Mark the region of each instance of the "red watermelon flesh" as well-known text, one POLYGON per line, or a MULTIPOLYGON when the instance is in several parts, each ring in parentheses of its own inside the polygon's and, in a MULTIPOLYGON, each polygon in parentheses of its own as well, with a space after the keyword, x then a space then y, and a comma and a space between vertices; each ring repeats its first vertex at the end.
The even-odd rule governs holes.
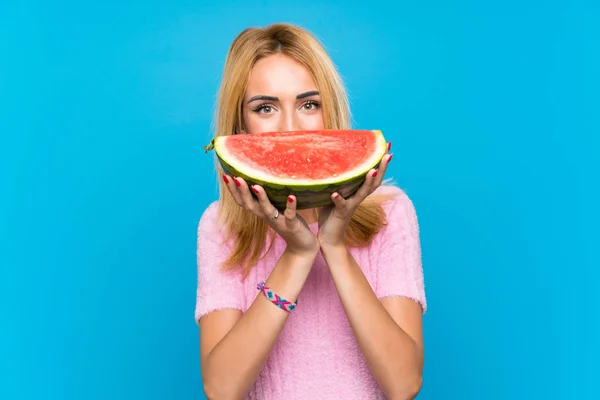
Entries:
POLYGON ((267 166, 270 174, 277 178, 290 178, 300 180, 320 180, 335 177, 359 167, 377 150, 377 143, 376 136, 370 131, 356 131, 343 137, 340 133, 323 131, 314 133, 296 132, 284 132, 276 136, 262 135, 237 135, 226 143, 228 153, 252 169, 262 170, 267 166))

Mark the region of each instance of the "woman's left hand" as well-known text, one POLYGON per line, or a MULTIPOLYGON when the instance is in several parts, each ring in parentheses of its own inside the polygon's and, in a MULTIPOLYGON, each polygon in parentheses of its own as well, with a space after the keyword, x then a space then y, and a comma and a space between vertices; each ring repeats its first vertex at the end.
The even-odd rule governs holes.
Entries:
POLYGON ((323 207, 319 214, 319 231, 317 237, 322 249, 327 248, 337 248, 345 246, 344 238, 346 230, 357 207, 371 194, 381 185, 384 176, 388 165, 392 157, 392 154, 385 154, 378 168, 368 171, 365 181, 358 191, 345 200, 339 193, 332 193, 331 198, 334 204, 328 207, 323 207))

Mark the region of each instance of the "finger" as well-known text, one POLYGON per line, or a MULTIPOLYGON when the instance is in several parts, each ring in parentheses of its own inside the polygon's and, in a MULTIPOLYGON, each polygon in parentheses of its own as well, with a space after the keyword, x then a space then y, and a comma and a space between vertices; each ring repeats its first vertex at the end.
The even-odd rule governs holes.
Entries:
POLYGON ((374 190, 381 185, 382 182, 388 167, 390 161, 391 161, 393 154, 386 154, 383 158, 378 168, 378 171, 372 183, 373 187, 372 186, 372 190, 374 190))
POLYGON ((284 215, 285 219, 288 224, 294 222, 297 218, 297 200, 295 196, 291 195, 289 195, 287 201, 286 207, 284 211, 284 215))
POLYGON ((365 198, 373 192, 376 187, 374 184, 379 173, 378 169, 371 169, 367 174, 363 183, 359 189, 355 193, 351 198, 352 201, 362 202, 365 198))
POLYGON ((236 185, 244 206, 251 211, 256 214, 256 212, 259 207, 258 201, 253 197, 247 184, 244 179, 239 177, 232 178, 236 185))
POLYGON ((347 210, 347 201, 338 193, 336 192, 332 194, 331 198, 334 204, 334 214, 339 217, 345 217, 347 210))
POLYGON ((251 188, 256 195, 257 196, 260 210, 264 216, 264 217, 269 218, 276 215, 276 210, 269 200, 264 188, 258 185, 253 185, 251 188))
POLYGON ((357 197, 363 199, 375 191, 381 184, 387 170, 388 165, 392 158, 393 154, 386 154, 382 159, 378 167, 369 171, 366 176, 365 181, 357 193, 357 197))
POLYGON ((239 206, 244 207, 244 203, 237 186, 232 177, 226 174, 223 174, 223 181, 224 181, 227 188, 231 194, 234 199, 234 200, 239 206))

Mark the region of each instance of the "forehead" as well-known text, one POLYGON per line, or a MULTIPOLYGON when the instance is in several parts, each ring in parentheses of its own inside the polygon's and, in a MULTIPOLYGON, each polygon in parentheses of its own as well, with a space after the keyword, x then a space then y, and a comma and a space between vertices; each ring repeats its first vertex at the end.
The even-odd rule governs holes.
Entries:
POLYGON ((287 96, 294 97, 298 94, 311 90, 317 89, 314 81, 308 69, 304 66, 290 57, 283 54, 276 54, 261 59, 256 63, 250 73, 246 90, 246 97, 261 94, 285 97, 287 96))

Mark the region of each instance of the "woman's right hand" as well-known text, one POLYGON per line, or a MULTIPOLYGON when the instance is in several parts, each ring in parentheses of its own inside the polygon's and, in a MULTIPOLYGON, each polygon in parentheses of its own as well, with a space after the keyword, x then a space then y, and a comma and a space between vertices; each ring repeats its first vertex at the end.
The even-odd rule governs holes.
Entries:
POLYGON ((302 217, 296 213, 296 200, 295 196, 289 196, 285 210, 282 214, 271 204, 264 189, 258 185, 248 186, 244 179, 239 177, 232 177, 228 175, 223 175, 223 178, 229 191, 237 204, 257 216, 264 219, 270 227, 282 237, 286 243, 288 251, 301 256, 307 255, 312 257, 319 251, 319 244, 316 235, 312 233, 308 225, 302 217), (249 190, 253 190, 258 199, 254 198, 249 190))

